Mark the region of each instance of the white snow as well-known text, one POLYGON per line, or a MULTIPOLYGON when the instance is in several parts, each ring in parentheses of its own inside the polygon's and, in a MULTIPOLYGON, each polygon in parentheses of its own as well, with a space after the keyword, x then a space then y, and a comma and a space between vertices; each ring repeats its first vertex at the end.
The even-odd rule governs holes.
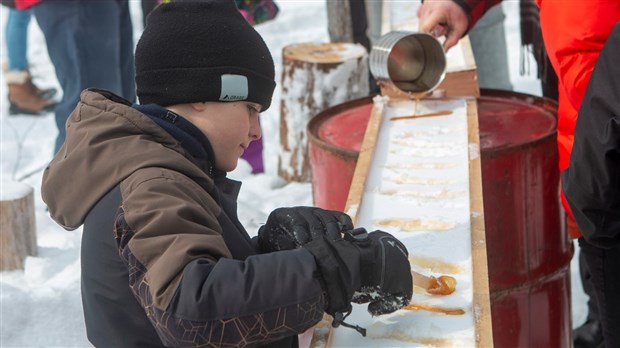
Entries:
POLYGON ((2 181, 0 184, 0 201, 10 201, 18 199, 24 197, 33 191, 32 187, 26 184, 16 181, 2 181))
MULTIPOLYGON (((38 249, 38 256, 27 258, 24 271, 0 271, 0 347, 90 347, 85 332, 80 299, 79 268, 81 230, 65 231, 51 220, 40 197, 40 184, 43 169, 51 158, 56 134, 56 127, 52 114, 41 117, 9 116, 6 85, 3 76, 0 81, 0 181, 20 181, 34 187, 38 249)), ((244 181, 239 202, 239 217, 248 231, 253 234, 271 211, 279 206, 312 205, 311 184, 301 183, 286 184, 276 175, 279 141, 279 106, 280 91, 277 87, 273 106, 261 116, 264 140, 265 174, 252 176, 247 165, 243 162, 231 176, 244 181)), ((303 42, 328 42, 325 0, 276 0, 281 10, 276 20, 256 27, 272 51, 276 66, 276 75, 281 73, 281 54, 283 46, 303 42)), ((517 1, 504 1, 503 5, 507 15, 506 26, 511 78, 516 91, 540 96, 539 83, 533 75, 519 76, 519 25, 517 1)), ((29 58, 35 81, 40 87, 58 87, 53 68, 47 56, 45 42, 34 20, 30 28, 29 58)), ((579 279, 576 254, 571 265, 573 326, 581 325, 586 315, 586 301, 579 279)), ((8 10, 0 5, 0 33, 1 61, 6 62, 4 30, 8 10)), ((140 36, 141 26, 140 1, 131 0, 136 39, 140 36)), ((398 342, 386 341, 384 346, 397 346, 398 342)), ((427 327, 430 333, 439 328, 427 327)), ((7 188, 7 192, 14 192, 15 188, 7 188)))

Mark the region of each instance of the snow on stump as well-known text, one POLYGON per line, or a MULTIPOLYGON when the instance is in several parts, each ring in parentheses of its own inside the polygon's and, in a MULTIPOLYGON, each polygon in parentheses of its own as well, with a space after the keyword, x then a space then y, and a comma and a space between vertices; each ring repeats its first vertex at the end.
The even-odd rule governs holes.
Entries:
POLYGON ((23 183, 11 181, 6 181, 1 183, 0 199, 0 270, 8 270, 23 269, 25 257, 29 255, 36 256, 37 249, 35 216, 34 207, 34 191, 32 187, 23 183))
POLYGON ((287 181, 309 182, 311 178, 310 166, 307 148, 307 125, 311 118, 327 108, 347 101, 367 96, 369 91, 368 53, 364 47, 358 44, 346 43, 299 43, 283 47, 283 63, 280 117, 280 146, 278 158, 278 175, 287 181))

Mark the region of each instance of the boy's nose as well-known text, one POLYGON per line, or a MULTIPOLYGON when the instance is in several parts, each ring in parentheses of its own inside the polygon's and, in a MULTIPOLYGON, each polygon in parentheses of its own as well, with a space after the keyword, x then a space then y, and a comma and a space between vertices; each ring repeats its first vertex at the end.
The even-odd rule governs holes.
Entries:
POLYGON ((250 127, 250 131, 249 135, 253 140, 257 140, 261 138, 262 134, 261 126, 260 125, 259 119, 260 118, 256 117, 252 119, 250 127))

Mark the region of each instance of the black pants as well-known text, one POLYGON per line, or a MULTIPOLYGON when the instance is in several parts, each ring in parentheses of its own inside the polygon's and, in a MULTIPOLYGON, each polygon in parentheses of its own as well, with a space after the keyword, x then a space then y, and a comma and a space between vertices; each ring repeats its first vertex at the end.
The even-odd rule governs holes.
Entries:
POLYGON ((580 251, 579 256, 579 270, 581 282, 584 293, 588 296, 588 300, 587 304, 588 312, 586 320, 588 321, 593 320, 599 321, 598 306, 596 302, 594 288, 590 271, 586 262, 586 254, 580 251))
POLYGON ((616 347, 620 347, 620 247, 608 249, 604 249, 591 245, 583 238, 579 238, 579 243, 585 264, 590 275, 590 284, 592 285, 591 294, 596 302, 598 311, 598 317, 602 326, 605 346, 609 348, 616 347))

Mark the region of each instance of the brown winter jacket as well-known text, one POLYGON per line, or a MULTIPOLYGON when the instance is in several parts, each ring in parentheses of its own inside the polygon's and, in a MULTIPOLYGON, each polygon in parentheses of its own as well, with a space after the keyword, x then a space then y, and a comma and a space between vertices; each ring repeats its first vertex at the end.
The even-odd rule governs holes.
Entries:
POLYGON ((215 178, 208 176, 211 160, 192 158, 175 138, 123 99, 105 91, 87 90, 82 93, 80 102, 68 120, 66 142, 44 173, 42 193, 52 218, 67 229, 74 229, 84 224, 82 243, 82 293, 88 336, 96 346, 154 346, 164 344, 168 346, 219 346, 254 345, 295 346, 297 335, 322 319, 325 301, 313 255, 302 249, 257 255, 256 247, 236 217, 236 200, 239 184, 224 177, 215 178))

